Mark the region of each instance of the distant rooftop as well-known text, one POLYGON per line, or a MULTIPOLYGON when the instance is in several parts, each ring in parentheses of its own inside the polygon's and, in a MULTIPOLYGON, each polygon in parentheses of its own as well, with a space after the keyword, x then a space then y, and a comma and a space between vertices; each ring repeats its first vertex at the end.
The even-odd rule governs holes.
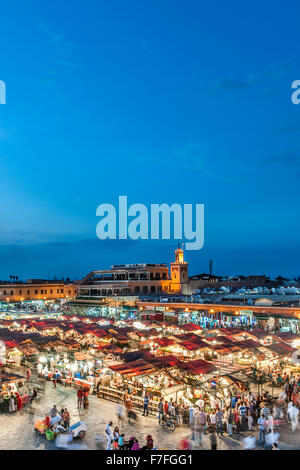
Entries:
POLYGON ((112 264, 111 269, 120 269, 124 268, 128 269, 132 269, 144 267, 164 267, 168 266, 164 263, 159 264, 141 263, 137 263, 139 264, 129 264, 113 265, 112 264))

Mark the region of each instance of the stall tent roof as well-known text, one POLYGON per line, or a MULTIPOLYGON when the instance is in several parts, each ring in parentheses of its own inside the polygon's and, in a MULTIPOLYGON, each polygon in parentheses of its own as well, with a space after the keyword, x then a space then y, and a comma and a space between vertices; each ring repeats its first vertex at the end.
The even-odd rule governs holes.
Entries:
POLYGON ((181 362, 176 366, 180 369, 183 370, 192 375, 208 374, 216 370, 217 368, 211 363, 207 361, 200 359, 188 362, 181 362))
POLYGON ((283 343, 278 343, 266 346, 263 347, 274 352, 279 355, 289 355, 297 350, 297 349, 291 347, 283 343))
POLYGON ((202 341, 201 343, 197 342, 198 343, 191 341, 187 340, 180 343, 179 342, 179 346, 190 351, 195 351, 203 349, 207 349, 211 347, 206 343, 202 341))
POLYGON ((193 323, 188 323, 190 324, 184 324, 179 326, 179 328, 185 331, 200 331, 204 329, 198 325, 197 325, 193 323))
POLYGON ((276 333, 275 336, 279 338, 282 341, 286 341, 291 342, 295 340, 295 339, 299 339, 299 336, 291 332, 284 332, 280 333, 276 333))
POLYGON ((135 376, 148 374, 156 372, 156 369, 149 363, 141 359, 138 360, 126 363, 118 364, 109 366, 112 371, 117 372, 126 377, 131 377, 135 376))
POLYGON ((25 379, 25 377, 21 376, 21 375, 9 373, 3 373, 5 372, 1 373, 0 374, 0 383, 5 383, 21 381, 25 379))
POLYGON ((126 362, 131 363, 137 360, 142 359, 147 362, 148 362, 154 367, 159 369, 163 367, 173 367, 181 361, 172 355, 159 356, 155 356, 148 351, 143 350, 141 351, 134 351, 122 354, 118 356, 126 362))
POLYGON ((163 337, 162 338, 158 338, 153 340, 153 342, 157 344, 162 347, 165 347, 173 345, 176 342, 173 340, 168 339, 170 338, 163 337))

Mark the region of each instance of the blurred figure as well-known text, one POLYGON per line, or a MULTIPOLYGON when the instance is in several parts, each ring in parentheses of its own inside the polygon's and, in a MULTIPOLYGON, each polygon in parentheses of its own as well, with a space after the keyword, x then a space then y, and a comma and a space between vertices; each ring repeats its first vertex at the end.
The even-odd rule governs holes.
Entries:
POLYGON ((243 439, 243 446, 244 450, 251 450, 255 448, 256 448, 256 437, 252 435, 249 436, 243 439))
POLYGON ((122 426, 122 428, 124 428, 125 418, 125 409, 123 405, 122 404, 118 404, 117 407, 116 411, 118 422, 118 426, 122 426))
POLYGON ((210 437, 211 449, 212 451, 216 451, 217 449, 217 436, 215 432, 215 429, 212 429, 211 432, 210 437))
POLYGON ((191 448, 191 444, 189 440, 187 439, 189 438, 184 438, 180 441, 179 446, 180 450, 190 450, 191 448))
POLYGON ((273 431, 269 431, 265 436, 265 448, 269 450, 271 450, 273 447, 273 445, 278 443, 279 435, 279 433, 274 433, 273 431))
POLYGON ((272 414, 271 413, 268 417, 267 424, 267 429, 273 433, 273 428, 274 422, 272 414))
POLYGON ((287 410, 288 415, 292 425, 292 432, 294 432, 298 426, 298 420, 299 410, 296 406, 295 407, 291 401, 287 410))

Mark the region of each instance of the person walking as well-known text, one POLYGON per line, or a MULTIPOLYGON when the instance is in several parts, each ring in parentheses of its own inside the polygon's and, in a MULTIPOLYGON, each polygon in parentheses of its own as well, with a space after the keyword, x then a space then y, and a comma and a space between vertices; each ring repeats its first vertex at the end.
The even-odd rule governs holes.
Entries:
POLYGON ((216 423, 216 413, 215 415, 214 410, 210 415, 210 422, 214 429, 215 429, 216 423))
POLYGON ((216 424, 217 434, 222 436, 223 434, 222 425, 223 425, 222 421, 223 417, 223 414, 221 410, 218 410, 215 415, 216 420, 216 424))
POLYGON ((113 433, 112 428, 113 422, 111 421, 106 425, 105 430, 105 431, 107 438, 107 450, 111 450, 111 445, 113 438, 113 433))
POLYGON ((234 417, 232 411, 232 409, 230 408, 227 413, 227 430, 228 436, 232 436, 233 432, 233 425, 234 417))
POLYGON ((31 370, 29 369, 27 369, 27 381, 30 382, 31 376, 31 370))
POLYGON ((53 418, 57 416, 58 414, 57 406, 55 405, 54 405, 50 412, 50 417, 53 418))
POLYGON ((252 431, 253 422, 253 418, 252 413, 249 413, 248 418, 247 416, 248 420, 248 430, 251 431, 252 431))
POLYGON ((259 430, 259 445, 263 446, 265 442, 266 423, 266 421, 264 415, 262 414, 258 420, 259 430))
POLYGON ((183 424, 183 416, 182 405, 179 403, 176 410, 176 418, 177 424, 178 426, 182 426, 183 424))
POLYGON ((163 399, 161 398, 158 405, 158 414, 159 424, 160 424, 163 418, 164 412, 164 408, 163 399))
POLYGON ((58 371, 55 371, 53 375, 53 383, 55 389, 56 387, 58 376, 58 371))
POLYGON ((65 409, 62 417, 64 422, 64 427, 68 429, 70 425, 70 414, 66 407, 65 409))
POLYGON ((245 402, 242 402, 239 408, 239 412, 241 423, 241 428, 242 432, 246 430, 246 413, 247 409, 244 403, 245 402))
POLYGON ((144 399, 144 407, 143 416, 145 416, 147 412, 147 417, 149 414, 149 408, 148 410, 149 406, 150 398, 148 394, 146 392, 144 399))
POLYGON ((78 402, 77 406, 80 410, 82 406, 83 396, 83 390, 81 386, 77 391, 77 404, 78 402))

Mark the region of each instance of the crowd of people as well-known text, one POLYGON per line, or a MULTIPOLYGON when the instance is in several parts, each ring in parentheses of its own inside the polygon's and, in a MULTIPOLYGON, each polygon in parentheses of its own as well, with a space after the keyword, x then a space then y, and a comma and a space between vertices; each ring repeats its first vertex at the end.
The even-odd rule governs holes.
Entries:
POLYGON ((112 448, 115 450, 150 450, 154 449, 154 444, 153 439, 151 435, 147 435, 145 445, 141 445, 138 439, 134 436, 128 437, 130 438, 126 440, 124 432, 121 431, 118 426, 113 427, 113 422, 111 421, 105 426, 105 431, 107 439, 107 450, 112 450, 112 448))

